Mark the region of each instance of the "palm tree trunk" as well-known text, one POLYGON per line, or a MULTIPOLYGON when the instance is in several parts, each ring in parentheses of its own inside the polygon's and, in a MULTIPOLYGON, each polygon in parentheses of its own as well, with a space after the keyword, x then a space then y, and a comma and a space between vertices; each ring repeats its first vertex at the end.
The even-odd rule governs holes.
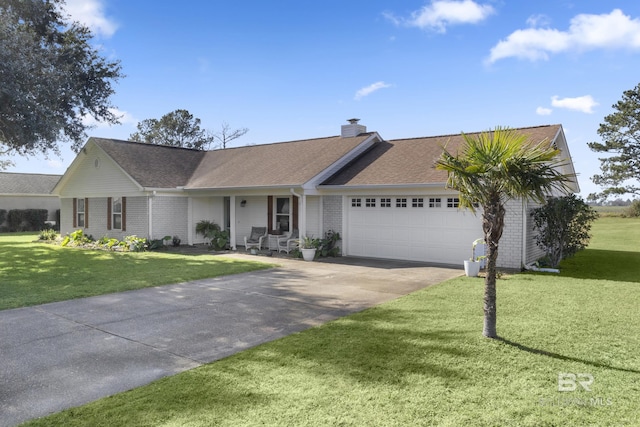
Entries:
POLYGON ((498 195, 491 199, 489 204, 483 207, 483 230, 485 235, 485 239, 487 255, 487 266, 485 279, 484 296, 484 317, 483 336, 490 338, 497 338, 497 302, 496 281, 498 249, 498 244, 503 232, 505 211, 498 195))

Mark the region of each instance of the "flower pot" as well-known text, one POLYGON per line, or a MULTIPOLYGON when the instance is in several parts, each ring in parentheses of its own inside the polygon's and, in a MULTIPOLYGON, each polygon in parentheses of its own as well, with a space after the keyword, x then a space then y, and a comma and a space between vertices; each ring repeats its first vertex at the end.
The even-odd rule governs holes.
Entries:
POLYGON ((480 262, 478 261, 465 260, 464 263, 464 267, 465 273, 467 277, 477 277, 479 273, 480 267, 480 262))
POLYGON ((315 257, 316 252, 316 248, 313 248, 309 249, 301 249, 302 254, 305 261, 313 261, 315 257))

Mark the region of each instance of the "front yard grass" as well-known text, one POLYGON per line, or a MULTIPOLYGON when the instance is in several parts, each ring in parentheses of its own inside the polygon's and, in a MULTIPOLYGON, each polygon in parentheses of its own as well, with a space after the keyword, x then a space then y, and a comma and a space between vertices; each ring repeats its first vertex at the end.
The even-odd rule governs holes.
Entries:
MULTIPOLYGON (((640 398, 640 277, 637 270, 640 263, 640 220, 604 218, 595 222, 593 246, 562 265, 561 275, 529 273, 509 276, 498 281, 498 341, 482 338, 482 279, 461 277, 362 312, 234 355, 226 359, 27 424, 37 426, 149 426, 223 426, 284 425, 307 426, 396 426, 419 425, 458 426, 608 426, 637 425, 640 398), (558 376, 562 373, 576 375, 590 390, 575 382, 575 391, 559 391, 558 376), (626 263, 619 263, 616 258, 625 257, 626 263)), ((571 389, 571 380, 562 387, 571 389)))
POLYGON ((262 263, 242 261, 208 255, 191 256, 160 252, 111 252, 73 248, 64 248, 56 245, 36 242, 37 236, 33 234, 1 234, 0 241, 0 309, 15 308, 77 298, 130 290, 238 273, 267 268, 272 265, 262 263))

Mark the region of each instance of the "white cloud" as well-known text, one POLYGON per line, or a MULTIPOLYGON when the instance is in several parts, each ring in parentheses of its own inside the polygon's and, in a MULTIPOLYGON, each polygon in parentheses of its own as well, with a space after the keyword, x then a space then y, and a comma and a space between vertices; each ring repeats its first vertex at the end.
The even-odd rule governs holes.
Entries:
MULTIPOLYGON (((121 111, 115 108, 112 108, 108 110, 118 117, 121 125, 131 125, 135 126, 140 121, 129 113, 125 111, 121 111)), ((111 124, 97 121, 96 119, 89 115, 85 115, 82 120, 82 121, 85 126, 99 128, 108 128, 112 126, 111 124)))
POLYGON ((104 0, 66 0, 64 8, 74 21, 78 21, 88 27, 94 34, 106 37, 111 37, 115 32, 117 28, 117 24, 112 20, 105 16, 104 9, 104 0))
POLYGON ((526 22, 531 27, 545 27, 549 26, 551 21, 549 17, 547 15, 541 14, 536 14, 538 15, 533 15, 528 18, 526 22))
POLYGON ((360 89, 356 93, 354 99, 359 100, 366 96, 370 95, 372 93, 384 88, 388 88, 392 86, 391 84, 388 84, 382 81, 379 81, 368 86, 360 89))
POLYGON ((448 25, 465 24, 474 24, 482 21, 495 12, 492 6, 479 4, 472 0, 432 0, 430 4, 426 5, 421 9, 413 12, 410 18, 397 18, 391 14, 385 14, 386 17, 397 25, 403 25, 433 30, 440 33, 445 33, 448 25))
POLYGON ((599 104, 595 101, 591 95, 580 96, 582 97, 568 98, 560 98, 557 96, 553 96, 551 101, 552 106, 558 108, 563 108, 583 112, 589 114, 593 113, 593 108, 599 104))
POLYGON ((541 115, 549 115, 551 114, 553 110, 548 108, 542 107, 538 107, 536 110, 536 114, 541 115))
MULTIPOLYGON (((617 49, 621 48, 634 49, 640 49, 640 19, 632 19, 619 9, 614 9, 611 13, 598 15, 588 14, 581 14, 576 16, 571 20, 569 29, 565 31, 543 28, 532 28, 515 31, 492 48, 487 63, 493 63, 503 58, 514 57, 533 61, 540 60, 547 60, 551 54, 573 50, 582 51, 597 49, 617 49)), ((529 24, 538 24, 538 20, 530 17, 529 24)))

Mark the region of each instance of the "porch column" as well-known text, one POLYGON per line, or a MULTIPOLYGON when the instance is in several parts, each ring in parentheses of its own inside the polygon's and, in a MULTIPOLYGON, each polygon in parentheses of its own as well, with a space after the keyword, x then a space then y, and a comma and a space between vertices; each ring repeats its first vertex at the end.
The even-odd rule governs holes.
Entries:
POLYGON ((298 198, 298 224, 299 234, 300 238, 304 238, 306 235, 306 194, 303 193, 301 194, 296 193, 294 189, 290 188, 290 193, 298 198))
POLYGON ((230 245, 232 250, 236 250, 236 227, 237 223, 236 216, 236 196, 231 194, 230 199, 230 214, 229 212, 230 220, 230 245))
POLYGON ((192 197, 188 197, 187 202, 187 239, 187 245, 193 245, 194 235, 193 211, 193 202, 192 197))

